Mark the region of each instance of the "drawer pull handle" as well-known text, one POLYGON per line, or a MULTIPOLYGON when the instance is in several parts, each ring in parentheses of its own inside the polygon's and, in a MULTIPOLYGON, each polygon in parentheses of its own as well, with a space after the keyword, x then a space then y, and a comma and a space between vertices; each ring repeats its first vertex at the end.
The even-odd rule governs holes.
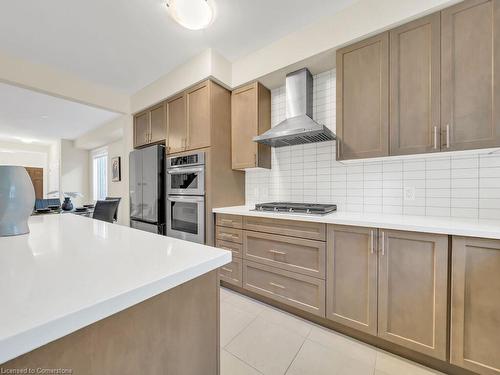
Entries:
POLYGON ((227 272, 228 272, 232 273, 233 271, 234 270, 225 267, 221 267, 222 269, 223 270, 227 272))
POLYGON ((232 226, 233 222, 233 221, 228 219, 221 219, 221 223, 231 224, 232 226))
POLYGON ((229 251, 233 251, 233 249, 226 247, 219 247, 222 249, 229 251))
POLYGON ((222 233, 222 237, 224 238, 228 238, 232 239, 236 238, 237 240, 238 236, 237 235, 233 235, 224 233, 222 233))
POLYGON ((272 249, 267 251, 271 252, 270 253, 278 255, 286 255, 286 252, 279 251, 277 250, 272 249))
POLYGON ((269 282, 270 285, 281 289, 286 289, 286 287, 280 284, 275 283, 273 282, 269 282))

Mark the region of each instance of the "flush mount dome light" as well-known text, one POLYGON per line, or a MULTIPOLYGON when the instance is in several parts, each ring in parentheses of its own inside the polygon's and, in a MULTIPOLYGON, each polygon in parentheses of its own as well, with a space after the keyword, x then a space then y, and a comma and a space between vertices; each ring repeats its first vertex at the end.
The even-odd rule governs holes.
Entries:
POLYGON ((214 4, 212 0, 168 0, 166 4, 171 17, 178 23, 186 28, 193 30, 199 30, 205 28, 210 25, 214 18, 215 11, 214 8, 214 4))

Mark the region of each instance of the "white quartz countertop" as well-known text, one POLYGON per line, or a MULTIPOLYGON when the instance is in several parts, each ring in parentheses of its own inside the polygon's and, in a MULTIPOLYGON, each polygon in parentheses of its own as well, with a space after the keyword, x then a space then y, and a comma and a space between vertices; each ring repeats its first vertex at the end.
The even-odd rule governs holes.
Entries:
POLYGON ((235 207, 214 208, 213 212, 218 213, 238 215, 302 221, 317 222, 329 224, 348 225, 366 227, 399 230, 464 236, 500 239, 500 220, 485 220, 442 217, 371 214, 340 212, 335 212, 325 215, 312 215, 279 213, 254 211, 253 207, 243 206, 233 206, 235 207))
POLYGON ((231 261, 231 253, 220 249, 144 232, 115 224, 111 224, 75 215, 43 215, 30 217, 30 234, 12 237, 0 237, 0 364, 43 345, 211 271, 231 261))

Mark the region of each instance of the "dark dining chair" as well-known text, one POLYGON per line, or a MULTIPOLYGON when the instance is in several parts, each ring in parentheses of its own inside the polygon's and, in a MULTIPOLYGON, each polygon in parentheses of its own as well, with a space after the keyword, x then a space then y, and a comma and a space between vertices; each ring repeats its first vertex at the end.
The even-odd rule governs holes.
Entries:
POLYGON ((119 204, 121 200, 121 197, 106 197, 105 200, 107 201, 111 200, 115 200, 119 202, 118 203, 116 211, 114 217, 114 221, 117 221, 117 216, 119 204))
POLYGON ((119 204, 119 200, 98 200, 95 205, 93 213, 93 219, 104 221, 111 223, 113 223, 116 212, 119 204))

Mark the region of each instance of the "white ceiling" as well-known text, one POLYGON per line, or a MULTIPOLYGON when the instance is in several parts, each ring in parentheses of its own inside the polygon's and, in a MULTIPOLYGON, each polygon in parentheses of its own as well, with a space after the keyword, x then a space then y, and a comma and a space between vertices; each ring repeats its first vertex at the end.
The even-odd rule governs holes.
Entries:
POLYGON ((5 139, 32 140, 44 142, 61 138, 68 139, 73 139, 118 117, 119 114, 47 95, 18 87, 0 83, 0 138, 5 139))
POLYGON ((59 0, 39 0, 7 1, 0 2, 0 51, 23 59, 48 65, 74 74, 90 81, 110 86, 128 93, 132 93, 152 82, 175 67, 209 47, 213 48, 232 61, 264 46, 319 19, 327 16, 357 0, 216 0, 217 14, 214 23, 205 31, 192 31, 184 29, 173 21, 168 15, 163 0, 89 0, 81 1, 59 0))

